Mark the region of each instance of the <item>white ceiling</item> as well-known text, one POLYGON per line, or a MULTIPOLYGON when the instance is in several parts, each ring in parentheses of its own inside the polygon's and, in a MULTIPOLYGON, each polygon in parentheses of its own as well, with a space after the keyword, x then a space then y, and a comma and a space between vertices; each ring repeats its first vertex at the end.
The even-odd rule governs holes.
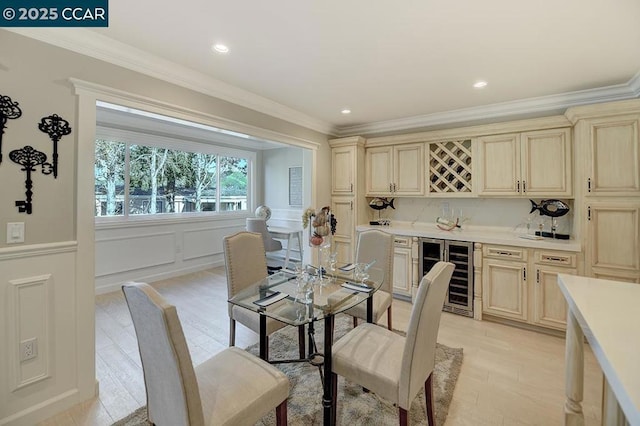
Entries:
MULTIPOLYGON (((230 1, 192 0, 177 2, 150 0, 110 0, 109 27, 93 30, 92 35, 106 41, 102 35, 152 55, 130 54, 127 62, 146 61, 167 67, 168 61, 177 64, 176 71, 190 69, 210 92, 217 90, 219 96, 276 116, 336 134, 416 128, 447 122, 470 122, 484 117, 555 113, 571 105, 640 96, 640 0, 547 0, 525 1, 503 0, 326 0, 230 1), (231 50, 226 56, 212 53, 211 44, 223 41, 231 50), (485 89, 477 90, 471 85, 480 78, 489 82, 485 89), (353 111, 350 116, 339 114, 346 106, 353 111)), ((118 54, 127 55, 126 46, 118 45, 118 54)))

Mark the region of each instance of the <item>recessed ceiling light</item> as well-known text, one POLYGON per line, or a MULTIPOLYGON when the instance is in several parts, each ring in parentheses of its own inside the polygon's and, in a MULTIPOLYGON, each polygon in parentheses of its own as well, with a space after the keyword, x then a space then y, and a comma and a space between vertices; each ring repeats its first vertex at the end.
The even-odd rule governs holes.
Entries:
POLYGON ((475 88, 482 88, 486 87, 488 83, 485 81, 478 81, 472 86, 475 88))
POLYGON ((226 45, 218 43, 216 44, 214 44, 212 48, 213 50, 219 53, 227 53, 229 52, 229 48, 226 45))
POLYGON ((346 109, 341 110, 341 113, 345 115, 350 114, 351 112, 351 110, 349 109, 344 108, 346 109))

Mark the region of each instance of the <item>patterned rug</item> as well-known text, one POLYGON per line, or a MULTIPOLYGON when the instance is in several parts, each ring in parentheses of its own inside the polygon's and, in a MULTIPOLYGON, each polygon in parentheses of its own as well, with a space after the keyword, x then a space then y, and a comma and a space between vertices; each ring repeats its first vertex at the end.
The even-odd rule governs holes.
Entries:
MULTIPOLYGON (((288 424, 295 426, 321 425, 323 421, 323 413, 321 401, 322 389, 318 368, 306 363, 276 364, 289 378, 291 385, 290 396, 288 402, 288 424)), ((340 377, 338 384, 338 402, 337 423, 351 426, 368 425, 398 425, 397 407, 385 400, 378 398, 374 393, 364 393, 361 387, 340 377)), ((462 362, 463 352, 461 348, 450 348, 438 343, 436 351, 436 359, 434 387, 434 397, 436 420, 436 425, 444 425, 462 362)), ((296 358, 298 354, 297 328, 287 326, 270 337, 270 359, 296 358)), ((414 401, 409 413, 411 425, 427 425, 424 393, 423 389, 414 401)), ((148 425, 146 417, 146 407, 141 407, 133 413, 113 424, 113 426, 129 426, 148 425)), ((334 335, 336 340, 347 332, 351 327, 351 317, 340 315, 336 320, 334 335)), ((256 424, 259 426, 275 425, 275 412, 273 411, 256 424)), ((321 321, 316 328, 316 336, 318 348, 323 348, 323 327, 321 321)), ((258 355, 258 345, 254 344, 246 350, 258 355)))

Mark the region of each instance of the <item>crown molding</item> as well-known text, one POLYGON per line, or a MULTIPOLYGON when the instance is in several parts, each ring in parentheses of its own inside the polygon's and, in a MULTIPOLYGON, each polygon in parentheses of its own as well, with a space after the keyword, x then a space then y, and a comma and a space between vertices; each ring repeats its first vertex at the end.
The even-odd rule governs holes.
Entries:
POLYGON ((494 120, 517 116, 547 113, 552 114, 562 113, 568 108, 583 105, 632 99, 640 96, 640 71, 627 83, 598 88, 506 102, 417 116, 354 126, 340 127, 336 130, 340 136, 371 134, 399 131, 449 124, 488 120, 494 120))
POLYGON ((81 28, 65 28, 63 32, 56 28, 4 28, 9 31, 87 56, 129 69, 192 90, 227 101, 294 124, 326 134, 333 134, 334 126, 276 102, 218 80, 189 68, 109 38, 101 34, 81 28))
POLYGON ((640 97, 640 71, 626 83, 598 88, 512 101, 404 118, 349 126, 335 126, 268 99, 213 78, 204 74, 109 38, 101 34, 81 28, 65 28, 63 32, 55 28, 3 28, 9 31, 110 63, 251 109, 258 112, 334 137, 387 133, 441 126, 450 124, 500 120, 533 116, 560 114, 569 108, 583 105, 631 99, 640 97))

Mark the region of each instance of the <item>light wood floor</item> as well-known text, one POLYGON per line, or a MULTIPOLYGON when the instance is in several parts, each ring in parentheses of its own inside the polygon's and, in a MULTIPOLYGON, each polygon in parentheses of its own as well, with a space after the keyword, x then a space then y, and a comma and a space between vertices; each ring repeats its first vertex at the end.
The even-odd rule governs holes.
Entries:
MULTIPOLYGON (((564 339, 499 324, 443 313, 438 341, 448 346, 464 348, 463 366, 455 390, 446 425, 561 425, 563 421, 564 387, 564 339)), ((41 425, 109 425, 145 403, 145 393, 135 334, 121 291, 96 297, 96 369, 100 387, 100 398, 88 401, 41 423, 41 425)), ((228 337, 227 295, 224 268, 220 267, 154 283, 153 286, 177 307, 194 363, 198 363, 227 347, 228 337)), ((600 424, 600 409, 602 374, 591 352, 587 350, 585 357, 585 392, 583 407, 587 426, 600 424)), ((406 330, 411 307, 410 303, 394 300, 393 323, 395 328, 406 330)), ((240 347, 245 347, 258 341, 258 336, 238 324, 236 344, 240 347)), ((379 322, 386 325, 386 316, 379 322)))

